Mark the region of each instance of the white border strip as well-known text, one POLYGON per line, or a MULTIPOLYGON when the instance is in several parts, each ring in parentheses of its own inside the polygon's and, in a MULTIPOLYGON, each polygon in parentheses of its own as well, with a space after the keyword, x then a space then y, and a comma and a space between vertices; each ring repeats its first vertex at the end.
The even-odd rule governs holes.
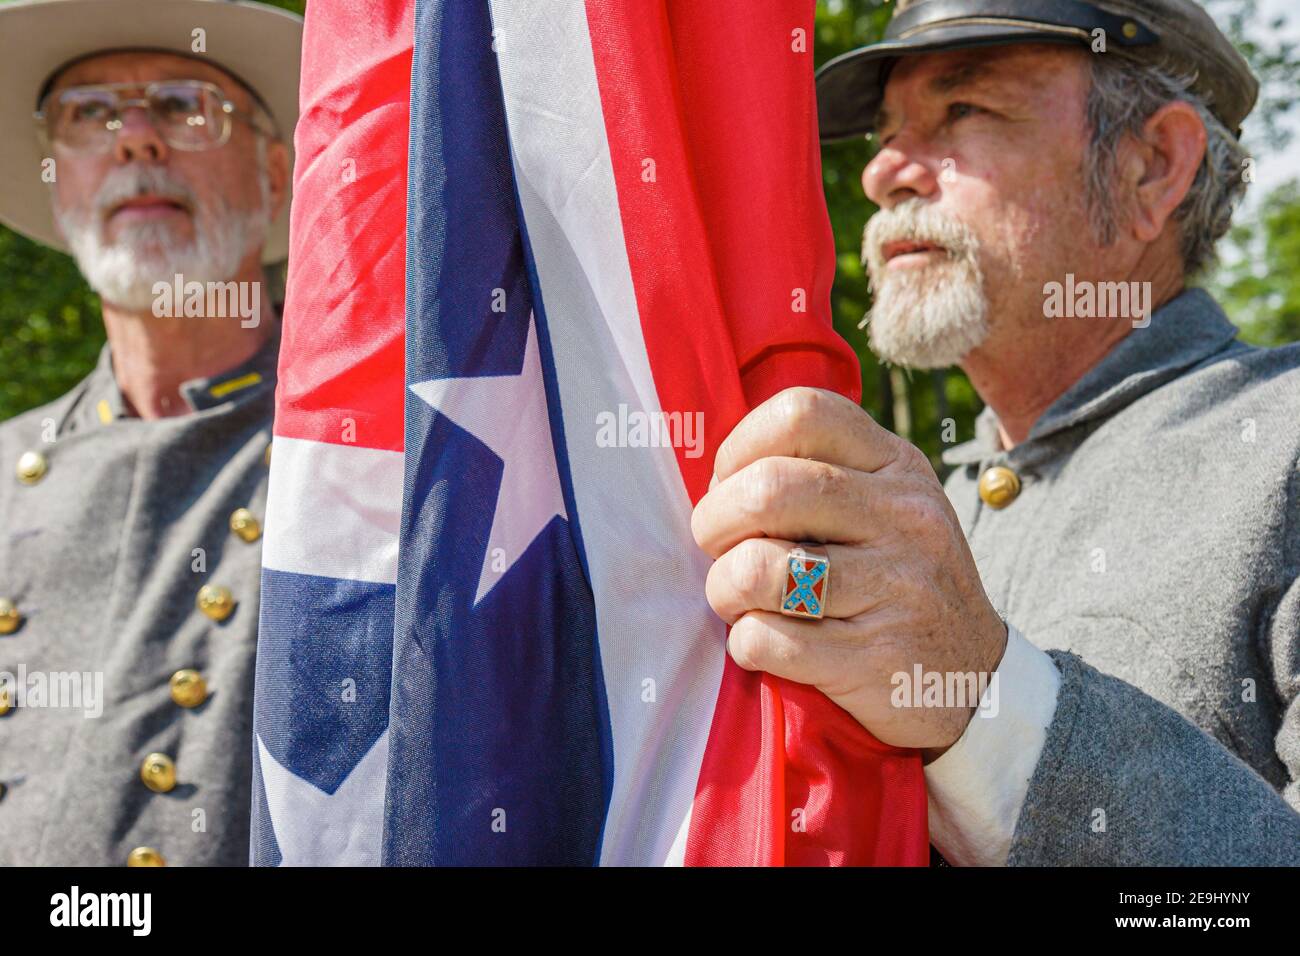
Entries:
POLYGON ((621 402, 654 414, 660 407, 633 290, 584 3, 524 3, 490 0, 517 183, 536 260, 559 381, 570 466, 593 589, 614 747, 614 784, 600 861, 605 864, 642 865, 681 862, 686 830, 724 666, 724 627, 705 602, 704 583, 710 562, 693 544, 689 523, 691 507, 672 448, 597 448, 596 415, 617 410, 621 402))
POLYGON ((273 570, 373 583, 396 584, 404 473, 404 453, 274 436, 263 549, 263 567, 273 570))

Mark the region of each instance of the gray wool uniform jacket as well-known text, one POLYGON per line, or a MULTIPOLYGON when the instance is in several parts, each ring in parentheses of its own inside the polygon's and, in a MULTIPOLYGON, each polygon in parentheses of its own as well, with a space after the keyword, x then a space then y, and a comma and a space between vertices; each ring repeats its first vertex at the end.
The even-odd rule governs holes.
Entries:
POLYGON ((1012 865, 1300 865, 1300 345, 1268 350, 1247 346, 1207 292, 1189 289, 1160 309, 1051 406, 1021 445, 1002 451, 992 410, 980 415, 975 440, 948 450, 943 459, 955 468, 946 483, 992 602, 1030 643, 1049 653, 1061 679, 1039 758, 1028 780, 1007 781, 1025 790, 1006 861, 1012 865), (984 505, 978 492, 980 474, 997 464, 1012 469, 1022 482, 1019 494, 1000 511, 984 505))
POLYGON ((11 602, 19 618, 0 635, 0 675, 23 685, 31 699, 0 716, 0 865, 125 865, 132 854, 172 865, 246 865, 248 859, 253 688, 261 546, 258 535, 265 502, 278 342, 274 339, 250 361, 215 378, 190 381, 182 389, 192 413, 151 422, 127 416, 106 345, 97 368, 64 397, 0 424, 0 597, 11 602), (234 609, 199 609, 196 596, 204 585, 228 590, 234 609), (159 792, 144 783, 141 764, 153 752, 170 759, 175 774, 154 773, 159 792), (173 695, 173 674, 197 670, 207 692, 173 695), (39 455, 45 471, 34 481, 30 454, 24 482, 15 471, 24 452, 39 455), (232 513, 246 508, 255 523, 232 528, 232 513), (31 694, 42 679, 64 693, 31 694), (81 674, 80 692, 67 675, 81 674))

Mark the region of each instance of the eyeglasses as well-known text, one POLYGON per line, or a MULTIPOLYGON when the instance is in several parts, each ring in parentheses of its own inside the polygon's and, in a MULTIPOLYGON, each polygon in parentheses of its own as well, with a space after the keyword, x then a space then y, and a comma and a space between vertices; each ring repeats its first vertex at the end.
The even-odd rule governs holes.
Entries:
POLYGON ((34 117, 49 140, 74 153, 102 153, 112 148, 117 132, 123 127, 122 114, 129 108, 145 108, 152 124, 169 147, 184 151, 200 151, 219 147, 228 141, 233 119, 240 119, 261 135, 276 139, 278 135, 272 124, 263 124, 258 115, 238 111, 216 84, 195 80, 173 80, 143 84, 121 83, 78 86, 47 94, 34 117), (129 97, 121 95, 129 91, 141 92, 141 96, 129 97))

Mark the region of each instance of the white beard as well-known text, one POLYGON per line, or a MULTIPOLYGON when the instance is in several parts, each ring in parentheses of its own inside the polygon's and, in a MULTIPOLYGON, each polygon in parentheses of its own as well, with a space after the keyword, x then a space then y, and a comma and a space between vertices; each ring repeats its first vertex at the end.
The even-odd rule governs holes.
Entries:
POLYGON ((258 162, 262 202, 256 211, 233 210, 221 195, 208 204, 197 206, 192 191, 159 167, 122 167, 112 170, 99 190, 91 210, 64 210, 55 202, 55 216, 85 280, 104 300, 129 311, 150 311, 155 297, 153 289, 156 282, 171 282, 178 273, 185 282, 223 282, 231 280, 248 254, 262 245, 270 228, 269 182, 264 164, 258 162), (104 212, 123 199, 152 192, 185 201, 194 215, 194 237, 189 241, 179 244, 169 223, 145 223, 123 227, 114 243, 104 241, 104 212))
POLYGON ((988 302, 978 261, 979 245, 976 235, 964 224, 918 199, 911 199, 891 209, 882 209, 870 218, 864 236, 863 248, 874 297, 869 316, 869 340, 874 353, 888 362, 919 369, 945 368, 957 364, 988 337, 988 302), (922 241, 942 246, 950 253, 947 258, 922 267, 887 270, 881 249, 886 243, 905 240, 922 241))

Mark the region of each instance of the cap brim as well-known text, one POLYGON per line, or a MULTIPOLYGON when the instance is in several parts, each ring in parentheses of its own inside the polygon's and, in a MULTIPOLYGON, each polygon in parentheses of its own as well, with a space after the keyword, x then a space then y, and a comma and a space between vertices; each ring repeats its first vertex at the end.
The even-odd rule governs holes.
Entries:
POLYGON ((883 76, 889 64, 899 57, 967 48, 1031 42, 1086 44, 1088 39, 1083 31, 1067 31, 1060 27, 999 24, 960 24, 932 28, 907 39, 884 41, 847 52, 829 61, 818 70, 815 78, 821 142, 830 142, 864 134, 872 130, 883 96, 883 76))
MULTIPOLYGON (((54 223, 48 185, 42 180, 42 153, 33 117, 38 95, 50 74, 68 62, 101 50, 150 49, 203 59, 236 76, 257 94, 271 114, 292 155, 292 134, 297 119, 302 33, 302 18, 278 8, 235 0, 41 0, 0 5, 0 184, 0 222, 47 246, 67 251, 54 223), (192 30, 204 29, 205 53, 192 50, 192 30)), ((262 256, 266 264, 282 261, 288 255, 289 197, 271 226, 262 256)))

